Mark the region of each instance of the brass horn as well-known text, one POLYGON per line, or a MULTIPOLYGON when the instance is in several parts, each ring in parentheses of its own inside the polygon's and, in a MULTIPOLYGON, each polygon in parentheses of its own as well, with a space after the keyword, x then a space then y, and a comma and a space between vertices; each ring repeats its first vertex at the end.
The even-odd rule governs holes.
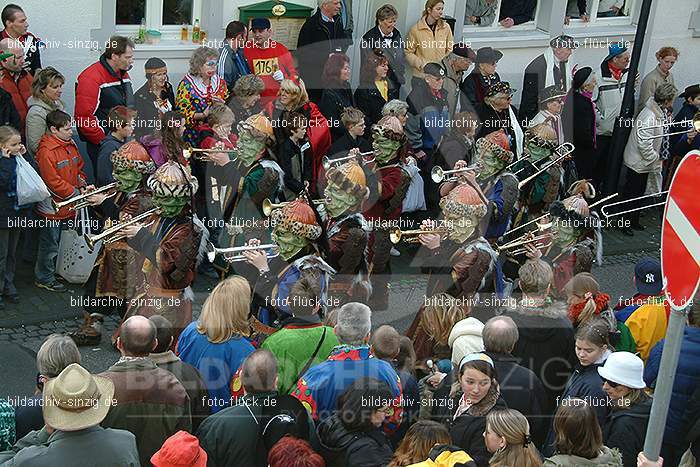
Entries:
POLYGON ((695 113, 692 119, 687 119, 677 122, 673 122, 644 126, 640 126, 636 128, 638 138, 642 141, 674 135, 684 134, 694 130, 700 134, 700 111, 695 113), (643 132, 647 132, 652 129, 669 127, 674 125, 691 126, 691 128, 679 131, 669 132, 663 132, 658 135, 653 135, 643 134, 643 132))
POLYGON ((226 262, 230 263, 243 261, 247 260, 242 253, 246 251, 271 250, 265 254, 269 260, 270 259, 279 256, 280 252, 279 246, 275 244, 266 244, 255 246, 245 246, 226 248, 218 248, 209 242, 207 256, 210 262, 214 262, 216 256, 221 254, 226 262))
POLYGON ((431 172, 431 176, 432 180, 436 183, 440 183, 444 181, 456 181, 458 177, 458 174, 461 174, 465 172, 472 171, 476 170, 476 166, 472 166, 466 167, 460 169, 446 170, 443 169, 439 166, 435 166, 431 172), (448 177, 445 176, 449 174, 453 174, 452 176, 448 177))
POLYGON ((184 158, 189 159, 193 156, 196 160, 200 160, 207 161, 206 154, 213 153, 220 153, 235 154, 237 149, 225 149, 213 148, 209 149, 193 148, 185 148, 182 152, 184 158))
MULTIPOLYGON (((352 159, 365 156, 374 154, 374 151, 367 152, 362 152, 355 155, 350 155, 343 157, 332 159, 325 155, 322 160, 322 164, 323 168, 327 171, 331 168, 337 164, 341 164, 352 159)), ((375 161, 374 157, 373 159, 365 161, 363 159, 363 163, 369 163, 375 161)))
POLYGON ((419 243, 419 236, 425 234, 444 234, 448 233, 448 229, 444 227, 435 228, 426 230, 419 229, 413 230, 406 230, 402 231, 399 227, 390 232, 390 241, 394 244, 399 244, 402 240, 407 243, 419 243))
POLYGON ((571 143, 565 143, 554 150, 560 156, 546 164, 536 172, 525 179, 519 182, 518 187, 520 190, 531 181, 550 168, 555 165, 560 161, 569 156, 573 150, 568 148, 559 152, 558 150, 563 146, 571 143))
POLYGON ((70 210, 77 211, 91 204, 86 199, 93 195, 111 191, 114 191, 106 197, 110 198, 116 195, 119 182, 115 182, 75 196, 60 202, 57 202, 51 198, 51 203, 54 210, 57 211, 68 205, 70 210))
MULTIPOLYGON (((161 212, 161 208, 153 208, 128 220, 114 225, 95 235, 85 234, 84 238, 85 238, 88 248, 92 251, 95 245, 100 241, 102 241, 106 244, 114 243, 126 237, 120 233, 124 228, 141 222, 153 216, 158 216, 161 212)), ((155 218, 143 226, 147 227, 151 225, 155 222, 155 218)))
POLYGON ((657 206, 665 205, 666 200, 661 201, 651 204, 610 214, 605 211, 609 211, 609 208, 634 202, 642 199, 658 197, 663 196, 668 194, 668 190, 641 196, 634 198, 613 203, 605 205, 601 208, 601 212, 606 218, 609 218, 634 212, 657 206))

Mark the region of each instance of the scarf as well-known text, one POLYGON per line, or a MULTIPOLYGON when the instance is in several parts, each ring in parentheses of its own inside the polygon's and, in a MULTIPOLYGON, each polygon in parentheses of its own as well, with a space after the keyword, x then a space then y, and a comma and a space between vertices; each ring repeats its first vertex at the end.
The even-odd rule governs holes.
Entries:
MULTIPOLYGON (((597 110, 596 105, 593 99, 593 92, 591 91, 584 91, 580 89, 578 91, 581 95, 585 97, 590 101, 594 115, 598 114, 597 113, 597 110)), ((597 150, 597 137, 595 128, 594 127, 593 136, 593 148, 597 150)))
POLYGON ((625 70, 623 69, 618 68, 611 62, 613 61, 609 61, 608 64, 608 68, 611 72, 612 76, 616 81, 620 81, 625 70))
POLYGON ((515 134, 516 144, 516 155, 517 159, 520 159, 522 155, 523 149, 524 133, 514 112, 512 106, 509 106, 509 115, 511 122, 512 127, 515 134))
MULTIPOLYGON (((599 316, 601 312, 607 308, 610 297, 608 294, 600 293, 590 297, 588 297, 593 299, 596 306, 594 314, 599 316)), ((581 303, 575 305, 571 305, 568 312, 570 320, 574 323, 578 323, 579 317, 581 313, 585 307, 589 299, 581 303)))
MULTIPOLYGON (((555 85, 554 76, 554 66, 557 65, 561 66, 561 62, 557 61, 552 48, 548 47, 543 54, 545 59, 546 65, 545 87, 549 87, 555 85)), ((572 73, 564 73, 564 76, 562 76, 564 83, 564 91, 566 92, 570 89, 571 85, 572 73)), ((563 63, 568 63, 572 59, 570 57, 569 61, 563 63)))

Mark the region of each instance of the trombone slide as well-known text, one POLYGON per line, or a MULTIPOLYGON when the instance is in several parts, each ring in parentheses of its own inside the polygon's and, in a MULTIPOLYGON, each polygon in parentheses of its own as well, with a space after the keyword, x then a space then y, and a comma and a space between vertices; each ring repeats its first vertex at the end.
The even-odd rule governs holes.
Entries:
POLYGON ((659 202, 622 211, 609 214, 609 213, 605 211, 614 206, 617 206, 635 202, 636 201, 648 198, 652 198, 662 196, 668 194, 668 190, 641 196, 630 199, 617 202, 606 205, 601 208, 601 212, 605 217, 607 219, 613 217, 622 215, 637 211, 643 210, 652 207, 664 205, 666 202, 666 200, 659 202))

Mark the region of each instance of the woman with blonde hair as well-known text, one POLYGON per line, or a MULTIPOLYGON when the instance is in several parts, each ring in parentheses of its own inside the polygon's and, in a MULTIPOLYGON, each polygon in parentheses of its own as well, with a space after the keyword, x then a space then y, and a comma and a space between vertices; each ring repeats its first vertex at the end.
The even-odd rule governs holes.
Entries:
MULTIPOLYGON (((307 119, 307 129, 306 134, 311 147, 312 161, 312 183, 310 188, 312 198, 316 197, 318 175, 320 171, 321 160, 329 151, 331 144, 331 135, 328 122, 315 103, 309 101, 309 97, 303 79, 296 80, 286 79, 280 83, 280 90, 276 99, 268 105, 264 112, 270 117, 274 131, 276 141, 280 144, 285 141, 285 136, 282 121, 291 113, 300 113, 307 119)), ((279 147, 275 149, 275 154, 279 153, 279 147)))
POLYGON ((514 409, 493 410, 486 417, 486 428, 484 435, 486 446, 489 452, 493 454, 489 462, 489 467, 509 467, 513 466, 526 467, 538 467, 542 465, 542 461, 531 439, 529 423, 524 415, 514 409))
POLYGON ((32 84, 31 95, 27 102, 29 108, 26 118, 25 128, 27 147, 30 155, 34 156, 38 149, 40 139, 48 130, 46 123, 46 117, 48 113, 54 110, 65 110, 65 105, 61 100, 62 91, 65 80, 64 76, 53 67, 46 67, 35 74, 32 84))
POLYGON ((423 69, 427 63, 440 63, 452 50, 454 43, 454 39, 451 28, 443 18, 444 6, 444 0, 427 0, 421 18, 410 29, 406 40, 405 57, 413 72, 413 86, 416 81, 422 81, 424 76, 423 69))
POLYGON ((437 444, 442 445, 447 444, 451 444, 451 439, 448 429, 443 425, 437 422, 428 420, 421 420, 412 425, 399 445, 388 467, 402 467, 421 462, 428 458, 429 453, 433 446, 437 444))
POLYGON ((209 405, 211 412, 215 413, 231 404, 231 392, 238 389, 233 378, 244 360, 255 349, 248 339, 250 332, 248 317, 250 308, 251 292, 248 282, 242 276, 231 276, 217 285, 204 303, 199 320, 190 323, 180 336, 177 345, 177 352, 183 361, 192 365, 199 370, 206 385, 209 395, 209 405))
POLYGON ((455 324, 468 316, 469 308, 447 293, 440 293, 428 298, 406 334, 412 339, 418 362, 430 358, 449 359, 451 355, 451 349, 448 342, 451 331, 455 324))

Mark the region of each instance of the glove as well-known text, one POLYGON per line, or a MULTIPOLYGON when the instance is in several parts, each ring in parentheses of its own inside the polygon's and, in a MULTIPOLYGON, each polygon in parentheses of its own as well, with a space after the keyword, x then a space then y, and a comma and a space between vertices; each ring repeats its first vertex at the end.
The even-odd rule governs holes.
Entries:
POLYGON ((283 74, 281 70, 277 70, 272 74, 272 78, 277 81, 280 82, 285 79, 283 74))

